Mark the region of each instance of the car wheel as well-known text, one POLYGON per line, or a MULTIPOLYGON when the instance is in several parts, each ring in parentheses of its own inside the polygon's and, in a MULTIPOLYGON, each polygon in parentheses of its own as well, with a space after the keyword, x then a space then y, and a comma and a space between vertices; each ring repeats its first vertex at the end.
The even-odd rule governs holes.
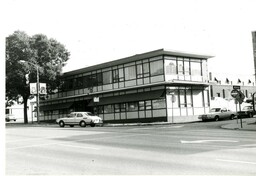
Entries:
POLYGON ((70 125, 70 127, 74 127, 74 125, 70 125))
POLYGON ((248 114, 249 118, 252 118, 254 116, 252 115, 254 114, 250 113, 248 114))
POLYGON ((60 127, 64 127, 65 125, 64 121, 60 121, 59 124, 60 127))
POLYGON ((215 116, 215 121, 219 121, 219 116, 215 116))
POLYGON ((81 127, 86 127, 86 125, 85 121, 81 121, 80 124, 81 127))
POLYGON ((233 113, 230 117, 231 121, 232 120, 234 119, 234 115, 233 113))

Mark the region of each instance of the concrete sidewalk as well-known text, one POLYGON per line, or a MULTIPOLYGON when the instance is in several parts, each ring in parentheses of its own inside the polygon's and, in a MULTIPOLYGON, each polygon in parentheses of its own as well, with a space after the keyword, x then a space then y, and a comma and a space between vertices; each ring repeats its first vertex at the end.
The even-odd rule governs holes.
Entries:
MULTIPOLYGON (((229 123, 220 127, 224 129, 239 130, 245 130, 256 131, 256 117, 252 117, 254 118, 248 118, 242 119, 242 129, 241 127, 241 123, 240 119, 230 121, 226 121, 229 123)), ((163 125, 170 125, 173 123, 167 122, 157 122, 153 123, 133 123, 115 124, 104 124, 104 127, 113 127, 138 126, 144 126, 163 125)), ((30 124, 16 123, 6 123, 6 126, 10 127, 25 126, 34 127, 43 126, 47 127, 48 126, 58 126, 58 124, 54 123, 48 123, 42 122, 39 124, 37 124, 37 122, 32 123, 34 124, 28 123, 30 124)), ((194 122, 192 123, 197 123, 195 122, 194 122)))
POLYGON ((242 128, 241 125, 241 121, 240 119, 234 120, 229 124, 221 126, 221 128, 235 130, 243 130, 256 131, 256 119, 255 117, 253 118, 248 118, 242 119, 242 128))

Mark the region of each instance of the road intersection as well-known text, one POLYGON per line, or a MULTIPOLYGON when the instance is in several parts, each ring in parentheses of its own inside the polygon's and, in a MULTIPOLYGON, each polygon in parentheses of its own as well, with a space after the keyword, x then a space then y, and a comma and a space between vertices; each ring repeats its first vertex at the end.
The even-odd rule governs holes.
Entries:
POLYGON ((148 175, 157 175, 161 174, 176 175, 180 174, 187 175, 206 175, 210 174, 215 175, 256 175, 256 146, 255 131, 226 130, 220 127, 232 121, 219 121, 221 122, 196 123, 164 125, 138 126, 96 127, 95 128, 89 127, 60 128, 56 125, 25 127, 6 127, 6 175, 13 175, 81 175, 85 174, 90 175, 121 175, 125 174, 148 175))

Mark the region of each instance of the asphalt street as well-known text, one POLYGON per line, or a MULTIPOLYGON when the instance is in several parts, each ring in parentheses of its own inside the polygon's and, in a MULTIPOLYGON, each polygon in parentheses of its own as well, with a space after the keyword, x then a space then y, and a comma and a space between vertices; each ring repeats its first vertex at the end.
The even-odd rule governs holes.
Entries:
POLYGON ((181 124, 142 126, 104 127, 87 127, 85 128, 77 127, 72 128, 68 127, 62 128, 56 125, 26 127, 28 126, 6 126, 6 175, 159 175, 163 174, 170 175, 256 175, 256 142, 255 131, 243 131, 222 129, 220 126, 230 121, 221 121, 219 122, 204 122, 181 124))

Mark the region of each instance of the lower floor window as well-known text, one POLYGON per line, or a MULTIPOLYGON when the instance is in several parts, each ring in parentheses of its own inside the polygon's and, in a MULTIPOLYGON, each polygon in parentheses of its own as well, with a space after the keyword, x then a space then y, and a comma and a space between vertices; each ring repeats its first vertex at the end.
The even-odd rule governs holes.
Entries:
POLYGON ((130 102, 129 104, 128 102, 127 111, 137 111, 138 109, 138 102, 130 102))
POLYGON ((104 113, 113 113, 114 111, 113 105, 105 105, 104 108, 104 113))
POLYGON ((162 109, 166 108, 166 99, 162 98, 162 99, 149 100, 134 102, 123 103, 107 105, 102 106, 98 106, 98 113, 101 114, 113 113, 126 112, 130 112, 146 110, 162 109))
POLYGON ((166 106, 165 99, 155 99, 157 100, 152 100, 152 105, 154 110, 155 109, 166 108, 166 106))

